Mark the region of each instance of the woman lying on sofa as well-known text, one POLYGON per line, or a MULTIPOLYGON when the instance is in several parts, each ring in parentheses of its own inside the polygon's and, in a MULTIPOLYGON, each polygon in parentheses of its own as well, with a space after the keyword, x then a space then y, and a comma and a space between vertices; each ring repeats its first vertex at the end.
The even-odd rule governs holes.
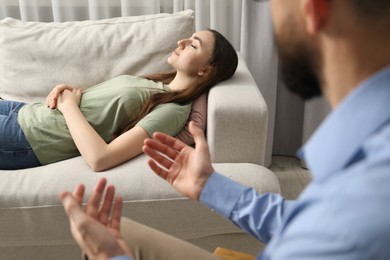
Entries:
POLYGON ((93 171, 101 171, 114 167, 142 153, 143 140, 157 131, 175 135, 184 127, 190 113, 192 101, 218 83, 231 77, 235 72, 238 61, 237 55, 231 44, 219 33, 213 30, 195 32, 191 38, 181 40, 167 61, 176 71, 172 73, 160 74, 142 77, 123 75, 84 90, 62 84, 55 87, 48 96, 45 103, 28 104, 11 101, 0 101, 0 169, 13 170, 41 166, 81 155, 93 171))

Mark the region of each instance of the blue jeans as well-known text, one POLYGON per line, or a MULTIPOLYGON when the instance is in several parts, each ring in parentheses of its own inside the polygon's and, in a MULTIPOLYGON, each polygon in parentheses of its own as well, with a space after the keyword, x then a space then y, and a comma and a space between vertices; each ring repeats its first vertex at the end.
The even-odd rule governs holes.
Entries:
POLYGON ((26 104, 18 102, 0 100, 0 169, 5 170, 12 170, 28 168, 39 166, 41 165, 34 153, 23 132, 18 123, 18 111, 26 104))

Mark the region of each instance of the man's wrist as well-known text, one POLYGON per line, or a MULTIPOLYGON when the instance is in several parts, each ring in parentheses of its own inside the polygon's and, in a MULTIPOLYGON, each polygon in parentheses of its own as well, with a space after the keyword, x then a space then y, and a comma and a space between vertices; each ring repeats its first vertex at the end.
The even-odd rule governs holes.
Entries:
POLYGON ((196 200, 196 201, 200 201, 200 198, 203 190, 207 182, 212 174, 213 174, 214 170, 214 169, 210 168, 212 169, 208 171, 209 172, 203 175, 206 176, 197 181, 197 188, 198 186, 196 193, 195 192, 196 196, 195 198, 192 198, 196 200))
POLYGON ((209 178, 206 183, 200 195, 200 203, 207 206, 214 211, 228 218, 232 210, 243 193, 250 188, 232 180, 214 171, 209 178), (227 190, 230 192, 222 192, 227 190))

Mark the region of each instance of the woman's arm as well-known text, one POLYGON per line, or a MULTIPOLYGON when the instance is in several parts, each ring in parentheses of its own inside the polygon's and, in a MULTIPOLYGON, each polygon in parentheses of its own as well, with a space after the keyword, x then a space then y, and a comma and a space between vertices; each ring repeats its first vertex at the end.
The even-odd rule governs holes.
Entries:
POLYGON ((97 171, 102 171, 113 167, 125 162, 130 159, 142 153, 143 139, 150 137, 143 128, 136 126, 130 130, 118 137, 108 145, 93 128, 86 119, 79 109, 79 104, 81 96, 81 90, 77 89, 73 89, 73 91, 65 90, 62 93, 59 97, 57 104, 58 109, 62 112, 72 137, 79 151, 92 170, 97 171))

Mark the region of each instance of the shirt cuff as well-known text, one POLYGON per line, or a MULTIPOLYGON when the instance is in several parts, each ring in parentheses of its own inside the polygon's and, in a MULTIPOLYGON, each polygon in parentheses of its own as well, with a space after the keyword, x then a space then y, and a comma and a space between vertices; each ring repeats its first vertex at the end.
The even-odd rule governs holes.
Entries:
POLYGON ((134 259, 128 256, 122 255, 124 256, 116 256, 108 259, 111 260, 132 260, 134 259))
POLYGON ((230 179, 214 171, 207 181, 201 193, 199 202, 207 206, 212 210, 220 214, 226 218, 230 218, 230 215, 233 209, 244 192, 249 189, 249 188, 230 179))

